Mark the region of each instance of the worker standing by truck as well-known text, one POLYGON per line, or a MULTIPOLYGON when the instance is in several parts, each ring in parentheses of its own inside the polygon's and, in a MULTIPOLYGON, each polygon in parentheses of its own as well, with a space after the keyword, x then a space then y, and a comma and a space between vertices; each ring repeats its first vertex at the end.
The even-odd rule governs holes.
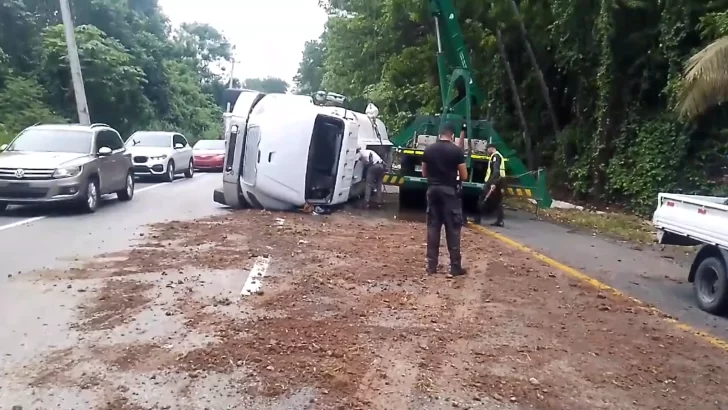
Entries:
POLYGON ((382 204, 383 188, 383 179, 386 172, 386 167, 384 162, 380 156, 375 151, 367 149, 361 149, 359 153, 359 158, 365 165, 365 179, 366 183, 365 202, 367 206, 372 206, 371 197, 372 191, 376 190, 376 204, 382 204))
POLYGON ((450 258, 450 270, 449 277, 460 276, 466 273, 462 266, 460 246, 462 225, 464 221, 463 217, 461 199, 457 189, 459 181, 467 181, 468 173, 465 163, 464 151, 453 142, 455 131, 453 124, 446 123, 443 127, 437 142, 427 147, 423 153, 422 170, 423 177, 427 178, 428 187, 426 195, 427 203, 427 250, 426 254, 427 264, 426 270, 429 275, 437 272, 441 231, 444 224, 448 249, 450 258))
POLYGON ((497 147, 493 144, 487 144, 487 151, 490 157, 484 183, 484 188, 478 199, 477 213, 474 222, 479 225, 482 219, 482 215, 487 201, 491 201, 495 205, 496 221, 491 224, 491 226, 504 226, 503 189, 504 178, 506 174, 505 169, 505 164, 503 156, 497 151, 497 147))

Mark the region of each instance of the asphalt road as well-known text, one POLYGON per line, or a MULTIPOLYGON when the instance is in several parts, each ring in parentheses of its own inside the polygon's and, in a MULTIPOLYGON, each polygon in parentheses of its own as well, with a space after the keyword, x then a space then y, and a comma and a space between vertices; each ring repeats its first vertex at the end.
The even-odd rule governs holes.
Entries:
MULTIPOLYGON (((193 219, 223 212, 223 208, 212 201, 212 190, 220 184, 220 174, 199 173, 192 179, 178 178, 173 184, 139 180, 137 184, 135 197, 130 203, 120 203, 112 194, 95 214, 74 214, 67 210, 39 207, 15 207, 0 215, 0 244, 2 263, 0 286, 7 280, 7 275, 43 269, 63 268, 71 261, 92 257, 101 253, 124 249, 148 224, 169 220, 193 219)), ((678 319, 728 340, 728 320, 702 312, 696 307, 691 285, 686 282, 687 269, 665 255, 648 247, 635 247, 546 222, 534 220, 532 215, 521 212, 508 212, 508 225, 499 232, 533 249, 575 268, 636 298, 654 305, 678 319)), ((367 211, 356 210, 363 217, 367 217, 367 211)), ((380 212, 374 212, 374 216, 382 216, 380 212)), ((385 212, 389 218, 394 213, 385 212)))
MULTIPOLYGON (((0 317, 0 358, 0 371, 21 366, 44 352, 73 346, 91 339, 122 341, 134 335, 116 332, 88 335, 69 331, 68 324, 75 321, 74 307, 83 302, 83 294, 52 283, 35 284, 30 281, 15 280, 10 277, 41 269, 64 268, 74 260, 92 258, 97 254, 125 249, 150 224, 163 221, 193 219, 226 212, 222 207, 212 201, 212 190, 221 184, 221 174, 198 174, 192 179, 181 178, 172 183, 138 182, 135 198, 131 202, 121 203, 112 195, 95 214, 75 214, 51 208, 13 208, 0 216, 0 310, 7 313, 0 317)), ((498 230, 502 234, 615 287, 636 298, 654 305, 685 323, 707 330, 717 336, 728 340, 728 320, 704 313, 695 306, 690 285, 685 282, 687 270, 658 252, 612 241, 545 222, 532 220, 529 214, 508 212, 506 227, 498 230)), ((36 391, 17 384, 9 377, 0 382, 0 407, 5 408, 34 400, 45 408, 93 408, 88 404, 94 399, 82 392, 61 389, 43 397, 35 396, 36 391)), ((151 311, 136 322, 145 329, 136 332, 150 338, 167 330, 161 321, 168 317, 162 312, 151 311)), ((370 217, 393 217, 393 213, 384 215, 372 211, 370 217)), ((131 376, 124 383, 133 386, 137 381, 131 376)), ((368 216, 366 211, 352 210, 363 218, 368 216)))
POLYGON ((113 194, 105 198, 104 203, 95 214, 74 214, 73 210, 44 207, 13 207, 0 215, 0 252, 2 263, 0 286, 7 279, 7 275, 43 269, 59 268, 78 258, 88 258, 104 252, 110 252, 126 248, 130 240, 148 224, 169 220, 193 219, 221 212, 222 208, 212 201, 212 190, 222 183, 220 174, 197 173, 193 179, 178 178, 172 183, 137 181, 135 197, 128 203, 119 202, 113 194))

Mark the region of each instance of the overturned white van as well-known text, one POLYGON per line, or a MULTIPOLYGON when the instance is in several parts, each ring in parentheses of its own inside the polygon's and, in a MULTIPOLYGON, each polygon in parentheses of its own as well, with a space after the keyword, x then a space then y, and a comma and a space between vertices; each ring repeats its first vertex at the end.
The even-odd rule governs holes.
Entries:
POLYGON ((226 150, 222 189, 215 191, 214 201, 235 208, 254 208, 274 210, 291 210, 307 205, 339 205, 364 193, 364 166, 358 161, 360 148, 376 149, 383 158, 391 158, 391 146, 385 125, 371 112, 372 117, 342 107, 316 105, 311 97, 283 94, 267 94, 241 89, 229 113, 225 114, 226 150))

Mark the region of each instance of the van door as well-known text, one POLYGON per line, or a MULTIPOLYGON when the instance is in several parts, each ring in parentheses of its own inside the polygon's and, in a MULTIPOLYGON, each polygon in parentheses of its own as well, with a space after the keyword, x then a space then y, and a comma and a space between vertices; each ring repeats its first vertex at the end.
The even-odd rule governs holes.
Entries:
POLYGON ((332 204, 340 204, 348 201, 353 181, 354 171, 354 166, 358 156, 357 150, 358 144, 359 124, 352 121, 347 121, 345 127, 344 133, 345 137, 341 148, 337 182, 332 200, 332 204))
POLYGON ((254 92, 244 92, 239 95, 233 111, 233 115, 229 116, 229 121, 230 125, 225 135, 226 143, 223 177, 223 192, 226 205, 233 208, 243 208, 247 207, 246 200, 241 196, 240 179, 241 170, 244 162, 243 158, 245 149, 245 137, 249 115, 254 106, 265 94, 254 92))

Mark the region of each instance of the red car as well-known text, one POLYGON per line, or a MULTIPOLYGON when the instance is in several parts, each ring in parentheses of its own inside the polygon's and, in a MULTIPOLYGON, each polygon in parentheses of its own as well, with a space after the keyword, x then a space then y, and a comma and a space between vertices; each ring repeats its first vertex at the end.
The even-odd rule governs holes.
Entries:
POLYGON ((193 160, 195 169, 200 170, 209 170, 222 171, 224 166, 225 146, 225 140, 200 140, 193 146, 193 160))

